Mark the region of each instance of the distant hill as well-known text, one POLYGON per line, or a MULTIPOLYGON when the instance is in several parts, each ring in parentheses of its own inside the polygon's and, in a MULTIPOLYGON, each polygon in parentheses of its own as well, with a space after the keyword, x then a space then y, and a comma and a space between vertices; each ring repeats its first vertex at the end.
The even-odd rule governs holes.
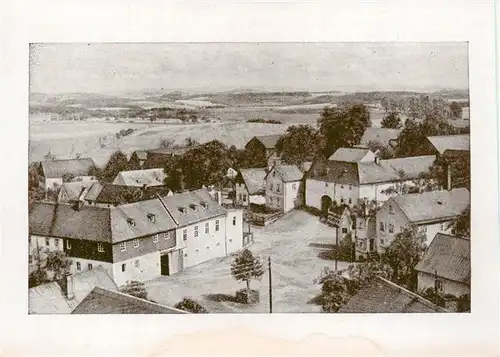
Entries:
POLYGON ((468 99, 469 97, 469 90, 467 89, 445 89, 438 91, 431 94, 433 95, 441 97, 445 99, 468 99))

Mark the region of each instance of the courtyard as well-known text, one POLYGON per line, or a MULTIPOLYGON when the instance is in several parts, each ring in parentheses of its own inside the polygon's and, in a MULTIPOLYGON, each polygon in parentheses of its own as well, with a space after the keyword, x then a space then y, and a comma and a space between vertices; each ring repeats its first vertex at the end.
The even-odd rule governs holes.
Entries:
MULTIPOLYGON (((233 257, 226 257, 210 261, 184 270, 173 276, 163 276, 146 283, 149 298, 159 303, 172 306, 186 297, 194 299, 212 313, 269 313, 269 289, 268 258, 271 257, 272 269, 272 303, 273 313, 306 313, 321 312, 321 307, 308 302, 320 292, 321 286, 313 282, 325 267, 334 268, 334 261, 322 260, 317 256, 321 249, 309 246, 311 243, 333 241, 334 229, 320 223, 318 217, 296 209, 267 227, 251 227, 255 241, 249 248, 255 256, 259 257, 265 271, 261 279, 252 281, 251 288, 260 291, 260 303, 248 305, 237 303, 228 298, 238 290, 245 287, 245 283, 236 281, 231 275, 230 265, 233 257)), ((338 269, 346 268, 349 263, 339 262, 338 269)))

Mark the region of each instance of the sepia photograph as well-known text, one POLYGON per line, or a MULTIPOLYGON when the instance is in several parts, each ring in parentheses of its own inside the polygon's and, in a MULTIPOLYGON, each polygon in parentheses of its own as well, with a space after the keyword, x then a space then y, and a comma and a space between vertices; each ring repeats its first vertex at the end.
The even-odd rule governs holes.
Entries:
POLYGON ((470 127, 471 115, 469 89, 469 42, 449 42, 295 42, 33 43, 29 44, 28 267, 28 313, 36 315, 57 314, 131 314, 408 313, 471 313, 471 172, 470 127))

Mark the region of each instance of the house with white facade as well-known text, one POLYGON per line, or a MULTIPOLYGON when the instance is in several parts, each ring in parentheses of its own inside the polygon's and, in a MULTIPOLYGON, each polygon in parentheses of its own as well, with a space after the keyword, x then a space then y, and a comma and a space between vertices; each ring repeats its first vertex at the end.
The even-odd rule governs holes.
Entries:
POLYGON ((463 212, 465 211, 470 203, 470 195, 468 190, 464 188, 449 190, 433 191, 413 194, 399 195, 389 199, 379 210, 376 215, 377 225, 377 252, 382 253, 391 243, 397 234, 407 230, 415 228, 426 236, 426 244, 428 247, 437 233, 450 233, 450 223, 463 212))
POLYGON ((435 288, 438 293, 452 295, 456 297, 470 293, 471 264, 470 247, 470 239, 466 238, 457 237, 441 233, 437 233, 420 261, 415 268, 417 275, 417 287, 418 291, 423 291, 429 288, 435 288))
POLYGON ((126 171, 122 171, 118 173, 113 183, 115 185, 142 187, 163 186, 166 176, 165 172, 163 168, 155 168, 151 169, 137 170, 126 171))
POLYGON ((30 210, 29 219, 29 231, 30 261, 44 258, 39 256, 47 251, 58 250, 65 252, 72 262, 71 272, 76 273, 102 266, 120 287, 130 280, 147 281, 161 275, 171 275, 186 267, 195 265, 217 257, 223 257, 238 251, 244 246, 242 209, 227 210, 214 200, 206 190, 202 189, 170 196, 159 197, 155 199, 111 207, 100 207, 83 204, 79 201, 75 205, 43 202, 35 202, 30 210))
POLYGON ((382 160, 377 157, 372 161, 367 160, 373 155, 368 154, 354 158, 349 161, 321 160, 316 161, 308 172, 306 178, 305 195, 306 205, 325 211, 334 201, 340 205, 346 204, 352 207, 360 200, 375 201, 381 204, 394 195, 390 188, 399 188, 412 187, 421 179, 421 175, 428 173, 436 158, 435 156, 421 156, 382 160))
POLYGON ((79 159, 55 160, 41 161, 39 168, 39 173, 41 178, 40 187, 47 190, 62 186, 63 182, 91 181, 95 181, 96 177, 92 175, 92 171, 95 167, 95 164, 93 160, 89 158, 81 158, 79 159))
POLYGON ((295 165, 274 165, 267 174, 265 178, 265 182, 266 206, 282 211, 286 213, 294 209, 300 201, 299 192, 299 188, 304 173, 295 165))
POLYGON ((235 179, 235 203, 243 206, 247 206, 251 203, 262 205, 266 203, 265 194, 265 179, 267 172, 265 168, 251 168, 247 169, 240 169, 238 174, 235 179))

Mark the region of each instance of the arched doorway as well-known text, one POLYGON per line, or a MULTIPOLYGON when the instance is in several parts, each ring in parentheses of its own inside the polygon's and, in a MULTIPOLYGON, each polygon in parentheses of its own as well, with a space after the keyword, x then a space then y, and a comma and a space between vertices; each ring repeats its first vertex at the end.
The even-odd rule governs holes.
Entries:
POLYGON ((328 214, 328 210, 331 206, 332 204, 332 200, 329 196, 325 195, 324 194, 321 198, 321 210, 322 214, 326 217, 328 214))

